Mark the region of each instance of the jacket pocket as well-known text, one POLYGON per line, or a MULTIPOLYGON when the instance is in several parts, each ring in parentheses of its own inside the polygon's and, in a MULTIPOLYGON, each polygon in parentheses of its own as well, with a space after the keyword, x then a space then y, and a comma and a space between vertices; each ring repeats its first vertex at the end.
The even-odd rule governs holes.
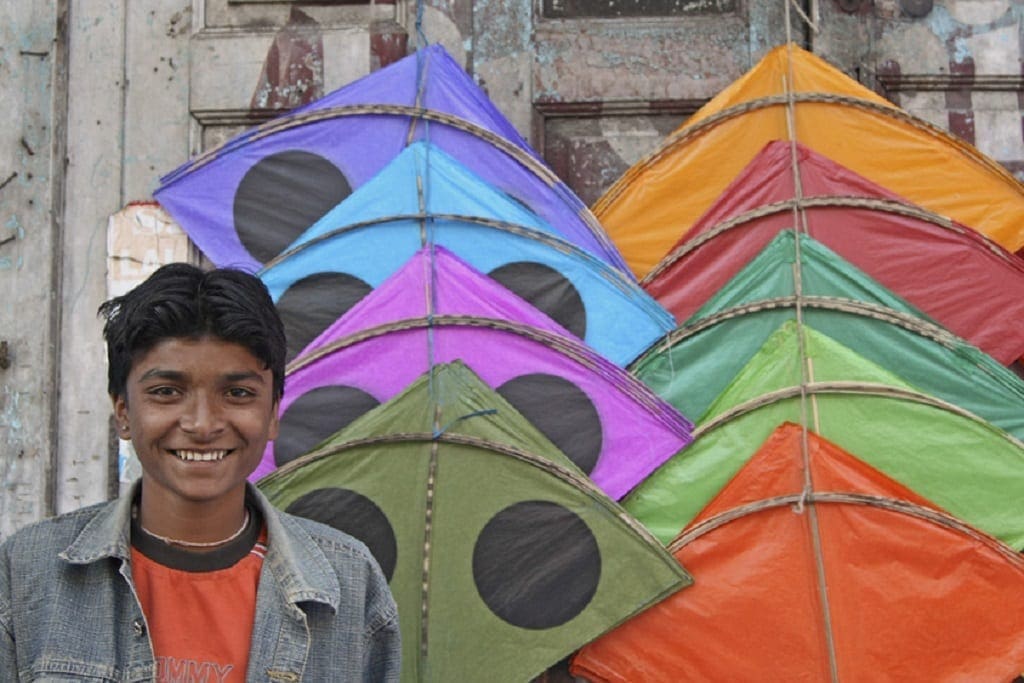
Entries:
POLYGON ((63 659, 47 659, 36 663, 30 672, 27 680, 39 683, 60 683, 74 681, 103 682, 115 682, 125 680, 119 673, 115 667, 91 662, 63 659))

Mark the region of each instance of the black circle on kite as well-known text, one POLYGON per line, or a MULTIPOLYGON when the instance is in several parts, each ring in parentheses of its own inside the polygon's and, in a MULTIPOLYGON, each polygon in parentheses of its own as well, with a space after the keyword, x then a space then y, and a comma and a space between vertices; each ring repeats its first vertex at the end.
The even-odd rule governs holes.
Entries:
POLYGON ((278 436, 274 443, 274 460, 279 467, 307 453, 327 438, 379 404, 373 396, 355 387, 340 385, 328 385, 311 390, 292 403, 281 417, 278 436))
POLYGON ((332 487, 313 490, 301 496, 287 506, 286 512, 326 524, 350 535, 364 543, 377 561, 389 583, 393 575, 397 559, 397 544, 394 531, 386 515, 370 498, 352 490, 332 487))
POLYGON ((359 278, 345 273, 322 272, 310 275, 295 282, 282 294, 276 305, 284 325, 287 342, 287 360, 291 361, 313 340, 372 290, 371 286, 359 278))
POLYGON ((561 377, 539 373, 519 376, 498 387, 496 391, 587 474, 591 473, 597 462, 603 446, 603 431, 599 413, 588 395, 573 383, 561 377))
POLYGON ((530 262, 513 262, 501 266, 490 272, 489 276, 540 310, 581 340, 585 337, 587 328, 586 310, 578 290, 566 277, 554 269, 542 264, 530 262))
POLYGON ((290 150, 269 155, 261 159, 246 172, 235 193, 233 208, 235 229, 242 244, 254 258, 265 264, 279 254, 309 227, 353 192, 350 184, 341 171, 329 160, 315 153, 297 150, 290 150))
POLYGON ((473 554, 473 576, 479 595, 493 613, 512 625, 529 629, 545 629, 561 625, 580 614, 589 604, 597 589, 601 573, 601 555, 596 539, 584 520, 562 505, 546 501, 524 501, 512 505, 499 512, 488 521, 476 541, 473 554))

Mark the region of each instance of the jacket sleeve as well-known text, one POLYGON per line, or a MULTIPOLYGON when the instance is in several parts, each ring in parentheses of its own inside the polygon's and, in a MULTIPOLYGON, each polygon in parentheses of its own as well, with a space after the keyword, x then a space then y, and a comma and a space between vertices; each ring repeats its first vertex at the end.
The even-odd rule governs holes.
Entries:
POLYGON ((401 666, 401 641, 397 614, 392 611, 392 617, 380 627, 371 634, 367 650, 367 661, 364 667, 366 683, 396 683, 400 680, 401 666))
POLYGON ((13 621, 11 599, 10 570, 6 545, 0 545, 0 681, 15 681, 19 679, 15 653, 15 643, 13 629, 13 621))
POLYGON ((384 575, 367 550, 366 569, 367 574, 365 600, 367 633, 363 671, 365 683, 396 683, 400 680, 401 668, 401 641, 399 620, 397 606, 384 575))

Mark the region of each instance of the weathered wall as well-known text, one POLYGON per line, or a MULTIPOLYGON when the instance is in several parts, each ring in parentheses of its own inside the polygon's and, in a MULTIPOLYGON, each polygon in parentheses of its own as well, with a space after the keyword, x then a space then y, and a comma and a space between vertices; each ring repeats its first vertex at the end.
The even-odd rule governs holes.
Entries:
POLYGON ((72 3, 68 19, 68 85, 66 120, 67 157, 64 180, 67 190, 64 206, 59 208, 64 227, 57 249, 60 266, 59 293, 61 303, 57 390, 57 430, 49 447, 54 457, 55 513, 105 499, 110 491, 108 433, 109 402, 105 393, 105 357, 95 310, 105 294, 104 273, 106 216, 123 202, 122 167, 123 120, 125 88, 123 41, 124 2, 120 0, 91 0, 72 3))
POLYGON ((60 251, 64 126, 62 101, 64 97, 66 35, 64 2, 9 2, 0 6, 0 110, 5 111, 5 125, 0 128, 0 535, 54 510, 52 445, 55 435, 59 310, 60 251))
MULTIPOLYGON (((433 0, 349 5, 223 0, 37 0, 0 4, 0 101, 7 119, 0 131, 0 537, 30 520, 106 498, 117 489, 97 306, 106 296, 107 218, 130 202, 149 199, 161 174, 244 128, 385 65, 416 45, 418 15, 427 41, 442 43, 474 76, 500 108, 588 203, 700 105, 787 37, 783 0, 693 0, 689 2, 594 0, 433 0), (659 10, 660 16, 637 15, 636 7, 659 10)), ((1024 177, 1022 42, 1024 10, 1017 0, 806 0, 815 31, 794 17, 788 34, 916 114, 958 133, 1024 177)))
POLYGON ((105 359, 96 307, 106 298, 105 264, 107 219, 130 199, 149 197, 158 174, 187 156, 187 90, 175 87, 174 69, 167 61, 187 62, 187 34, 177 30, 190 11, 186 2, 153 2, 128 8, 123 0, 52 1, 7 3, 1 11, 0 92, 10 122, 0 134, 0 174, 12 180, 0 191, 0 222, 10 227, 0 240, 0 290, 5 293, 0 315, 0 339, 8 341, 9 367, 0 371, 0 474, 0 536, 31 520, 108 498, 116 489, 105 384, 105 359))
POLYGON ((8 117, 0 132, 0 427, 0 538, 29 521, 106 499, 118 491, 116 445, 110 431, 104 351, 96 308, 108 295, 106 272, 108 218, 129 202, 149 200, 161 174, 244 127, 346 83, 405 52, 405 32, 396 22, 396 6, 310 7, 307 15, 284 4, 231 4, 226 1, 156 0, 144 3, 110 0, 52 0, 6 3, 0 10, 0 98, 8 117), (312 67, 315 82, 299 88, 292 74, 274 71, 289 58, 279 50, 298 32, 298 39, 312 35, 330 59, 312 67))

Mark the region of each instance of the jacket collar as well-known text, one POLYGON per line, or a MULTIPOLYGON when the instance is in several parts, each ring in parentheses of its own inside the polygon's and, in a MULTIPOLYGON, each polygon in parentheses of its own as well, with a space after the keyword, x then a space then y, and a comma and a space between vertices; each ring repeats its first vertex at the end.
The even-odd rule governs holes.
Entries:
POLYGON ((74 564, 87 564, 111 557, 126 559, 130 558, 130 521, 132 505, 141 485, 141 480, 136 480, 127 492, 114 501, 100 507, 98 511, 81 530, 73 542, 58 557, 74 564))
MULTIPOLYGON (((257 508, 267 524, 268 552, 265 560, 288 601, 295 604, 310 601, 324 603, 336 611, 340 603, 340 586, 337 575, 323 551, 306 529, 296 518, 279 512, 256 487, 247 482, 247 497, 257 508)), ((130 527, 132 504, 139 492, 142 480, 136 480, 126 492, 114 501, 100 507, 98 511, 82 529, 72 543, 58 555, 70 564, 88 564, 107 558, 119 558, 127 561, 130 557, 130 527)))
POLYGON ((337 611, 341 601, 341 589, 337 574, 324 552, 299 519, 280 511, 272 505, 262 493, 251 484, 247 484, 248 494, 266 520, 268 535, 268 551, 266 559, 288 601, 295 604, 310 601, 323 603, 337 611))

